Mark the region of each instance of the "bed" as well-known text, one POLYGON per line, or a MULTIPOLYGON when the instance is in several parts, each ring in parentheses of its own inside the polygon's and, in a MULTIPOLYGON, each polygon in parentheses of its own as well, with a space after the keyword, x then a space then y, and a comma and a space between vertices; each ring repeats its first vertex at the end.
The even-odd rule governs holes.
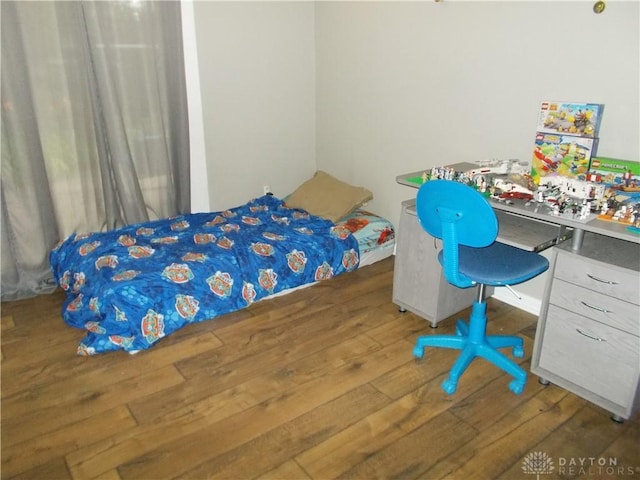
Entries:
POLYGON ((76 352, 80 355, 91 355, 118 350, 134 353, 151 347, 164 337, 191 323, 204 321, 247 307, 260 300, 334 277, 385 258, 393 253, 394 231, 390 222, 359 207, 363 202, 358 201, 348 214, 337 219, 318 216, 298 207, 295 195, 283 200, 272 195, 265 195, 226 211, 190 214, 127 226, 113 231, 71 235, 58 244, 49 256, 56 283, 67 293, 62 308, 62 316, 66 324, 87 331, 76 352))

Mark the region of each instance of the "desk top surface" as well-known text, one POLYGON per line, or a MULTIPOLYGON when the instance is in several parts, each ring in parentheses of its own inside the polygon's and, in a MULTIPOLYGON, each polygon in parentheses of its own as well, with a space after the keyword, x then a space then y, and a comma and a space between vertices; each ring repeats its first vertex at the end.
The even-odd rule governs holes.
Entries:
MULTIPOLYGON (((491 204, 494 209, 546 222, 564 226, 579 230, 590 232, 635 243, 640 243, 640 235, 628 230, 625 224, 607 221, 596 218, 588 221, 574 220, 565 216, 559 216, 553 215, 548 207, 535 202, 518 199, 511 199, 507 202, 489 199, 491 204)), ((396 176, 397 183, 417 189, 421 186, 423 171, 419 171, 396 176)), ((460 163, 450 166, 458 171, 464 171, 479 167, 472 163, 460 163)))

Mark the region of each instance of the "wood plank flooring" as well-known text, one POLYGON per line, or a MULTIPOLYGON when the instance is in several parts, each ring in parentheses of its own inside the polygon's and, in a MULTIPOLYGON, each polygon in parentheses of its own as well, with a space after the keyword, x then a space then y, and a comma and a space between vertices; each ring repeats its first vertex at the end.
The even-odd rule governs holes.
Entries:
MULTIPOLYGON (((518 396, 508 390, 509 377, 482 360, 476 360, 462 378, 456 394, 448 396, 439 388, 457 354, 454 350, 430 349, 422 360, 412 358, 413 342, 418 335, 453 332, 454 316, 435 330, 413 313, 401 313, 391 301, 393 257, 321 284, 255 304, 242 311, 188 327, 160 341, 153 349, 134 355, 116 352, 87 358, 75 356, 82 333, 65 325, 60 316, 62 293, 2 304, 1 384, 1 479, 181 479, 466 479, 640 478, 640 422, 637 416, 621 424, 611 421, 609 413, 554 385, 543 386, 530 374, 524 393, 518 396), (536 454, 547 460, 548 471, 525 469, 524 460, 536 454)), ((520 333, 525 339, 524 368, 528 370, 537 318, 498 301, 489 300, 489 332, 520 333)))

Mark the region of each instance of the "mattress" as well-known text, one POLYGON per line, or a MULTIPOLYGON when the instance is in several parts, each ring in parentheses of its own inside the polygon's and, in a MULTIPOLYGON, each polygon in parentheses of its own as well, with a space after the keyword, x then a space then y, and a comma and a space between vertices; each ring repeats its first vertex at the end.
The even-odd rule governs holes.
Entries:
POLYGON ((360 260, 359 267, 369 265, 388 257, 393 254, 395 247, 395 231, 392 223, 388 220, 375 214, 363 209, 358 209, 341 220, 336 224, 345 226, 354 236, 358 241, 360 260))
POLYGON ((68 325, 87 331, 78 348, 78 355, 90 355, 120 349, 133 353, 150 347, 161 338, 191 323, 203 321, 246 307, 255 301, 288 292, 378 261, 392 254, 395 241, 393 226, 384 218, 359 209, 336 223, 283 205, 281 200, 271 196, 264 196, 227 211, 185 215, 128 226, 113 231, 71 235, 53 249, 50 258, 56 281, 68 293, 61 314, 68 325))
POLYGON ((136 351, 150 347, 160 339, 187 324, 208 320, 245 307, 270 295, 305 284, 318 282, 355 269, 359 262, 357 240, 347 228, 300 210, 287 208, 277 197, 266 195, 226 211, 190 214, 127 226, 113 231, 70 235, 53 249, 49 258, 56 282, 67 293, 62 312, 63 320, 71 326, 84 330, 87 334, 77 349, 81 356, 116 350, 136 351))
MULTIPOLYGON (((357 209, 352 213, 344 217, 335 224, 338 226, 343 226, 349 230, 357 241, 359 252, 359 263, 358 268, 373 264, 390 256, 395 253, 395 230, 392 223, 388 220, 382 217, 363 209, 357 209)), ((316 284, 318 282, 313 282, 304 285, 285 290, 267 297, 271 298, 284 295, 316 284)))

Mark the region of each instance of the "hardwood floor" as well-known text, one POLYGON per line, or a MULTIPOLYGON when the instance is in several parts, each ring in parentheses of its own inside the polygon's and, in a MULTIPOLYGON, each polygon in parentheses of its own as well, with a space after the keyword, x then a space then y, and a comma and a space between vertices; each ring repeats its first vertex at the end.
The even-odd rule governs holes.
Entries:
MULTIPOLYGON (((160 341, 153 349, 134 355, 118 352, 86 358, 76 356, 76 347, 83 333, 65 325, 60 316, 62 293, 2 305, 2 454, 1 475, 3 479, 167 479, 171 478, 286 479, 533 479, 574 478, 640 478, 640 422, 637 417, 620 424, 611 421, 609 413, 554 385, 543 386, 530 374, 524 393, 516 396, 508 390, 508 376, 482 360, 475 361, 464 375, 455 394, 448 397, 439 387, 458 352, 431 348, 419 362, 412 357, 413 342, 418 335, 453 331, 454 317, 435 330, 412 313, 400 313, 391 300, 393 262, 392 258, 314 286, 252 305, 249 309, 188 327, 160 341), (524 465, 535 456, 546 461, 547 470, 524 465)), ((527 354, 521 364, 528 369, 537 318, 493 299, 489 301, 489 332, 522 333, 527 354)))

